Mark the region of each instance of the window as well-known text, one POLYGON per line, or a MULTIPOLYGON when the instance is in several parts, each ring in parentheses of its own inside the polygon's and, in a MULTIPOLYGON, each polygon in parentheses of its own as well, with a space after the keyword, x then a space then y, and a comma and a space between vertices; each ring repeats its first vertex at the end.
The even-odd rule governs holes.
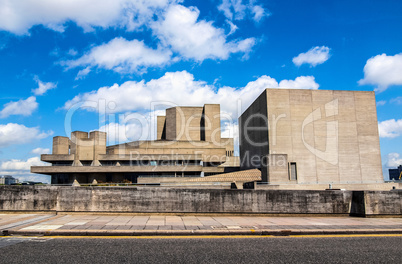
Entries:
POLYGON ((290 165, 290 180, 294 181, 297 180, 297 169, 296 164, 295 162, 291 162, 290 165))

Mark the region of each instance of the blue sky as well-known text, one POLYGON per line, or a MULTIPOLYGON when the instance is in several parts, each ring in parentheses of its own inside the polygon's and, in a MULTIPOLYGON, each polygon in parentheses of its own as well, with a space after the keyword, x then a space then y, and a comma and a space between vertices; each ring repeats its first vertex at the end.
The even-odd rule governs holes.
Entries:
POLYGON ((32 177, 28 167, 41 164, 39 154, 51 151, 53 135, 66 135, 70 129, 89 131, 99 129, 109 132, 109 144, 154 137, 154 116, 163 113, 163 109, 172 105, 202 105, 206 103, 220 103, 222 112, 228 117, 223 123, 223 135, 236 137, 237 117, 266 87, 287 88, 376 91, 376 96, 382 158, 384 170, 402 163, 402 29, 402 1, 305 1, 209 0, 205 1, 133 0, 92 0, 70 1, 25 0, 17 1, 0 0, 0 175, 10 174, 22 179, 50 180, 47 176, 32 177), (68 110, 78 106, 79 101, 90 107, 72 112, 71 127, 65 127, 68 110), (143 119, 134 117, 140 113, 143 119))

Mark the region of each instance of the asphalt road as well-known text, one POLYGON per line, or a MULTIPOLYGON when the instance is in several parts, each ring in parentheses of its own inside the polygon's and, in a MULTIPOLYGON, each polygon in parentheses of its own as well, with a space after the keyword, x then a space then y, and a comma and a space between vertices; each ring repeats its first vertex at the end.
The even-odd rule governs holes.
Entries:
POLYGON ((0 238, 0 263, 401 263, 402 255, 402 236, 397 237, 334 237, 329 238, 303 237, 272 237, 250 238, 182 238, 166 239, 154 238, 150 239, 100 238, 12 238, 8 237, 0 238))

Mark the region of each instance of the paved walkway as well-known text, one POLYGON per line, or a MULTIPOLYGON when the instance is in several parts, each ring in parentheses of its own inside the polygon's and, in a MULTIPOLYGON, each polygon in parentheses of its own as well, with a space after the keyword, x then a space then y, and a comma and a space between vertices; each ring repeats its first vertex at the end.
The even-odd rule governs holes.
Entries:
POLYGON ((138 235, 145 234, 225 234, 260 234, 293 233, 311 234, 318 233, 322 234, 329 233, 402 233, 402 218, 368 218, 346 217, 279 217, 257 216, 184 216, 158 215, 120 215, 76 214, 59 215, 45 214, 0 214, 0 231, 12 234, 78 235, 101 234, 111 235, 116 234, 138 235))

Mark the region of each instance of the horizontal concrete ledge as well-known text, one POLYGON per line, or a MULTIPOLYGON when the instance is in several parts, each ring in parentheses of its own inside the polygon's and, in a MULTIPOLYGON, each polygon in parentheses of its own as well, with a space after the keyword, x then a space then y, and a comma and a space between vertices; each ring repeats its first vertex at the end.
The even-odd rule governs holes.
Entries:
MULTIPOLYGON (((226 216, 242 216, 265 217, 349 217, 350 215, 346 213, 332 214, 312 213, 308 214, 304 213, 296 213, 292 214, 286 213, 254 213, 224 212, 220 213, 198 212, 123 212, 125 211, 117 212, 113 212, 103 211, 99 212, 83 211, 36 211, 28 210, 30 211, 18 210, 13 211, 11 210, 0 210, 0 214, 34 214, 69 215, 101 215, 124 216, 217 216, 221 217, 226 216)), ((389 217, 389 218, 402 217, 402 215, 374 215, 371 217, 378 217, 382 218, 389 217)))
MULTIPOLYGON (((234 213, 228 212, 215 213, 203 212, 170 212, 164 213, 166 212, 89 212, 81 211, 83 212, 71 211, 58 211, 56 215, 110 215, 117 216, 121 215, 132 216, 217 216, 221 217, 228 216, 242 216, 265 217, 349 217, 349 214, 319 214, 321 213, 314 214, 310 214, 300 213, 296 214, 282 213, 246 213, 232 212, 234 213)), ((402 217, 398 214, 397 217, 402 217)), ((391 217, 395 218, 395 216, 388 216, 391 217)))
MULTIPOLYGON (((317 214, 296 213, 292 214, 286 213, 244 213, 232 212, 234 213, 226 212, 219 213, 197 212, 154 212, 109 212, 105 211, 101 212, 79 211, 34 211, 14 210, 16 211, 8 210, 0 210, 0 214, 42 214, 61 215, 96 215, 129 216, 217 216, 221 217, 226 216, 242 216, 265 217, 330 217, 362 217, 358 215, 354 216, 347 213, 331 214, 315 213, 317 214)), ((402 214, 389 214, 385 215, 366 215, 363 217, 370 218, 402 218, 402 214)))
POLYGON ((189 172, 187 171, 196 172, 202 172, 204 167, 196 165, 190 165, 186 166, 182 165, 175 166, 31 166, 31 173, 53 174, 58 173, 100 173, 137 172, 189 172))
POLYGON ((335 230, 311 229, 299 230, 293 229, 295 230, 117 230, 95 230, 89 231, 73 230, 39 231, 4 230, 3 231, 4 236, 14 235, 37 236, 92 236, 130 236, 134 237, 143 236, 287 236, 310 235, 373 235, 380 234, 378 235, 393 234, 402 234, 402 229, 343 229, 335 230))

